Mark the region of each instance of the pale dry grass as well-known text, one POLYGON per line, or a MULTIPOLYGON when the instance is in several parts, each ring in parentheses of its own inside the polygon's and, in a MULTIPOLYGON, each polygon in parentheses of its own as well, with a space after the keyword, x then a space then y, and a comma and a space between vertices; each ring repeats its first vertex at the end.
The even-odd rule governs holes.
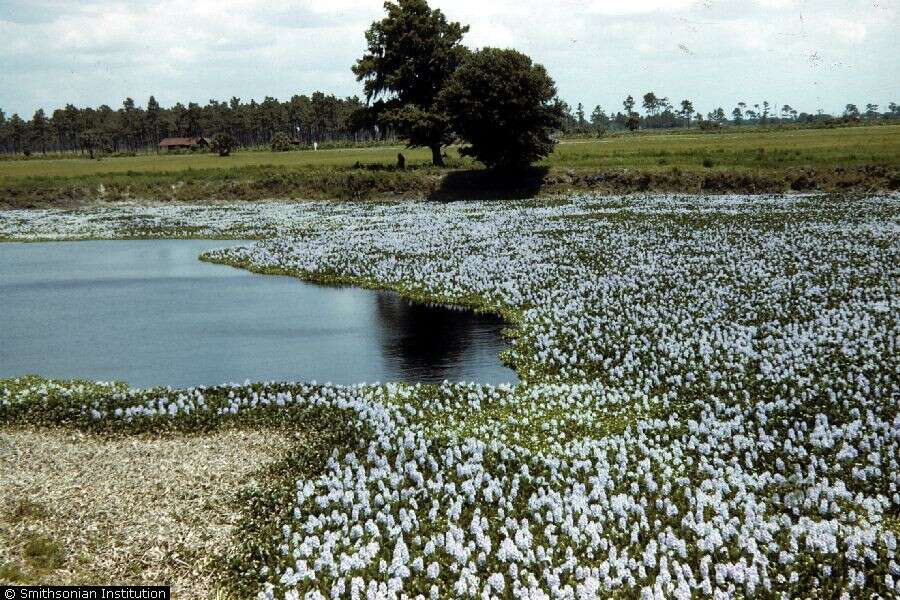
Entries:
POLYGON ((0 579, 15 577, 26 582, 64 584, 170 584, 176 598, 217 598, 210 566, 214 557, 225 549, 236 516, 230 500, 256 469, 282 455, 295 440, 269 431, 224 431, 200 435, 133 436, 112 439, 63 430, 0 429, 0 579))

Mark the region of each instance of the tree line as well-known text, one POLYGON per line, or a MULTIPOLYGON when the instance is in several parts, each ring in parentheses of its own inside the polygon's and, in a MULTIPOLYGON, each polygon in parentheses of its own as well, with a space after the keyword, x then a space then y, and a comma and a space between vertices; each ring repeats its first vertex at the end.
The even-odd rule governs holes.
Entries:
POLYGON ((862 111, 854 104, 847 104, 841 115, 827 114, 821 109, 814 113, 800 112, 787 104, 778 107, 767 101, 751 104, 741 100, 729 113, 721 106, 704 114, 695 108, 694 103, 687 98, 675 103, 650 91, 643 95, 641 105, 644 114, 638 111, 637 101, 629 94, 622 103, 623 110, 609 113, 597 105, 588 117, 583 104, 579 103, 573 111, 568 105, 564 106, 564 131, 568 133, 601 133, 608 130, 665 129, 698 126, 702 128, 720 127, 726 124, 739 125, 775 125, 793 123, 804 123, 808 124, 888 120, 900 118, 900 107, 892 101, 884 112, 878 104, 868 103, 862 111))
POLYGON ((41 108, 27 121, 15 114, 9 117, 0 108, 0 152, 11 153, 66 152, 91 154, 95 151, 114 152, 132 152, 156 148, 159 142, 166 137, 209 137, 221 133, 228 133, 242 146, 269 145, 276 133, 285 133, 294 143, 307 144, 337 141, 362 142, 391 136, 392 132, 366 120, 365 107, 358 97, 341 98, 318 91, 310 95, 295 95, 287 102, 268 97, 261 101, 242 102, 240 98, 233 97, 227 102, 211 100, 205 105, 193 102, 165 108, 151 95, 145 106, 139 106, 132 98, 126 98, 118 109, 107 106, 81 108, 69 104, 48 114, 41 108))
MULTIPOLYGON (((27 122, 17 114, 9 116, 0 108, 0 153, 89 152, 93 151, 130 152, 152 149, 165 137, 210 136, 228 131, 240 146, 269 146, 278 133, 295 143, 310 145, 314 142, 364 142, 379 139, 394 139, 396 131, 390 124, 377 122, 358 97, 341 98, 318 91, 310 95, 295 95, 286 103, 268 96, 261 102, 243 102, 237 96, 226 102, 211 100, 203 106, 193 102, 163 108, 151 95, 144 108, 128 97, 117 110, 105 105, 95 108, 80 108, 70 104, 49 114, 39 108, 27 122)), ((696 110, 692 101, 685 98, 676 104, 649 91, 642 99, 643 114, 637 110, 637 101, 630 95, 623 102, 623 110, 608 112, 598 105, 588 116, 581 102, 574 108, 562 101, 561 133, 602 133, 606 131, 633 129, 661 129, 691 127, 716 127, 724 125, 773 125, 791 123, 827 123, 874 121, 900 118, 900 106, 892 101, 884 111, 878 104, 868 103, 861 108, 850 102, 838 116, 820 110, 814 113, 799 112, 788 104, 777 107, 766 101, 752 104, 741 101, 729 112, 720 107, 703 114, 696 110)))

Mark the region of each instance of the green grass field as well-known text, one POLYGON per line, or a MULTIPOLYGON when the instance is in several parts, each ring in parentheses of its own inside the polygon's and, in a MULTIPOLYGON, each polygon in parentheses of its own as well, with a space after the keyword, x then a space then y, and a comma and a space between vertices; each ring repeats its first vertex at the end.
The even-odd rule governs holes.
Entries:
POLYGON ((564 139, 539 168, 515 173, 496 173, 485 170, 472 160, 460 158, 456 148, 447 148, 447 168, 433 168, 428 150, 389 146, 284 152, 242 151, 225 158, 209 153, 108 157, 97 160, 56 157, 0 160, 0 208, 70 207, 97 201, 205 202, 210 201, 255 201, 269 199, 392 199, 427 198, 438 200, 522 198, 579 191, 602 193, 626 193, 650 191, 698 193, 778 193, 788 191, 864 191, 900 189, 900 125, 825 129, 754 130, 746 128, 709 132, 695 130, 612 135, 599 139, 564 139), (395 165, 398 151, 406 155, 408 168, 401 172, 395 165))
POLYGON ((97 160, 83 159, 46 159, 0 161, 0 179, 24 177, 76 177, 110 173, 167 173, 191 170, 226 169, 269 166, 295 168, 340 167, 351 167, 358 162, 365 165, 378 164, 388 165, 396 163, 397 152, 403 152, 410 165, 430 163, 430 151, 419 149, 408 150, 401 146, 384 146, 368 148, 350 148, 313 151, 268 152, 262 151, 237 152, 227 158, 210 153, 178 154, 174 155, 152 154, 129 157, 114 157, 97 160))
POLYGON ((714 167, 757 169, 777 169, 793 166, 853 166, 863 164, 896 164, 900 158, 900 126, 825 129, 794 129, 757 132, 719 133, 681 132, 664 135, 621 136, 607 139, 576 141, 560 144, 546 162, 550 166, 591 169, 598 168, 636 168, 649 169, 673 166, 688 168, 707 167, 710 161, 714 167))
MULTIPOLYGON (((583 170, 606 168, 662 169, 672 167, 701 169, 711 167, 762 170, 799 166, 829 167, 868 164, 895 165, 900 159, 900 124, 892 126, 750 132, 703 133, 696 131, 638 135, 621 135, 607 138, 563 140, 543 165, 550 167, 583 170)), ((395 164, 397 152, 403 152, 410 166, 423 166, 429 164, 429 151, 421 149, 406 149, 401 146, 370 147, 277 153, 269 152, 239 152, 224 158, 213 154, 159 155, 155 154, 100 159, 0 160, 0 181, 26 177, 81 177, 101 174, 170 173, 182 171, 267 166, 285 168, 348 168, 358 163, 365 166, 395 164)), ((475 166, 471 161, 458 158, 456 150, 452 147, 448 152, 451 167, 462 168, 475 166)))

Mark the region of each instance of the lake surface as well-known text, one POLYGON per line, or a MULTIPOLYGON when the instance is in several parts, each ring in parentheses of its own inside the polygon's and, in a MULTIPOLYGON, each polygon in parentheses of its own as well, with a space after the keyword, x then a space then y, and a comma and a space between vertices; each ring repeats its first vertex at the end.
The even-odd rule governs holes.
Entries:
POLYGON ((209 385, 245 381, 315 381, 322 383, 475 381, 485 383, 517 382, 516 373, 501 364, 497 353, 506 347, 499 334, 505 323, 498 317, 454 309, 409 303, 393 293, 320 286, 285 277, 265 276, 197 260, 205 250, 248 243, 194 240, 98 241, 38 243, 0 243, 0 378, 33 374, 60 379, 123 380, 136 387, 209 385))

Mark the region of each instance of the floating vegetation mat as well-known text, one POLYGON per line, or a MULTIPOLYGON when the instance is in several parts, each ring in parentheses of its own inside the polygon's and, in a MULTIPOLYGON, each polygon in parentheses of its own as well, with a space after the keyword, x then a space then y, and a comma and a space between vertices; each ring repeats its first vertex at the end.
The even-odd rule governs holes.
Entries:
POLYGON ((242 514, 220 575, 237 596, 266 598, 491 598, 896 597, 900 592, 900 411, 900 196, 715 196, 576 197, 538 203, 295 204, 229 207, 108 208, 98 213, 0 212, 0 236, 10 238, 175 236, 189 223, 205 235, 262 237, 260 242, 210 253, 203 258, 264 273, 293 275, 320 282, 390 288, 413 298, 502 313, 511 323, 511 346, 504 356, 523 380, 517 387, 448 382, 440 386, 251 384, 184 390, 133 390, 121 385, 18 379, 0 383, 0 420, 8 424, 51 425, 114 432, 319 423, 325 444, 287 454, 270 476, 242 494, 242 514))

